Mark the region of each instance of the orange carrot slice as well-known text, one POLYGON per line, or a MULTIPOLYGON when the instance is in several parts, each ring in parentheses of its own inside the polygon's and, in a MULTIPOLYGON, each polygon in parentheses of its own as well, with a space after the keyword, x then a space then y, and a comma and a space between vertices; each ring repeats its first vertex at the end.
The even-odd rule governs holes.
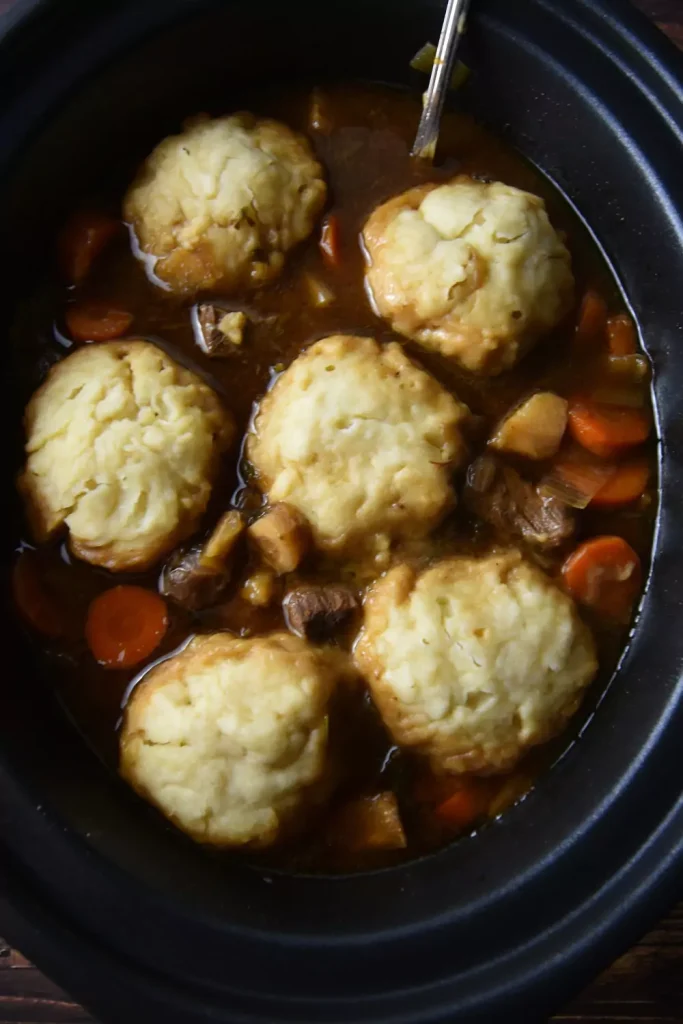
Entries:
POLYGON ((565 587, 576 600, 612 617, 623 619, 630 611, 641 586, 642 572, 639 556, 623 538, 616 536, 599 536, 583 543, 568 557, 562 568, 562 576, 565 587))
POLYGON ((485 813, 488 803, 488 799, 484 799, 482 788, 478 785, 476 780, 468 780, 462 779, 458 789, 449 797, 435 808, 435 815, 438 821, 447 827, 461 830, 473 825, 475 821, 485 813))
POLYGON ((119 585, 101 594, 91 602, 86 623, 86 639, 94 657, 103 666, 111 668, 127 668, 143 660, 153 653, 165 634, 168 624, 168 617, 166 605, 162 598, 153 592, 134 585, 119 585))
POLYGON ((76 304, 68 307, 65 314, 65 319, 69 333, 75 341, 106 341, 120 337, 128 331, 133 319, 132 315, 126 311, 112 307, 105 303, 98 302, 83 304, 76 304))
POLYGON ((650 474, 650 468, 646 460, 638 460, 616 467, 613 474, 593 497, 590 503, 591 507, 597 507, 614 508, 634 502, 642 496, 647 486, 650 474))
POLYGON ((599 342, 604 339, 607 323, 607 306, 604 300, 597 292, 590 290, 585 293, 581 306, 575 336, 575 340, 582 344, 599 342))
POLYGON ((62 268, 69 282, 73 284, 80 284, 87 275, 93 262, 120 229, 120 222, 103 214, 92 212, 79 212, 71 218, 64 229, 59 240, 60 260, 62 268))
POLYGON ((638 409, 599 404, 588 399, 577 399, 570 403, 569 414, 569 430, 571 435, 580 445, 598 456, 607 458, 617 455, 625 449, 641 444, 647 439, 650 431, 650 423, 646 414, 638 409))

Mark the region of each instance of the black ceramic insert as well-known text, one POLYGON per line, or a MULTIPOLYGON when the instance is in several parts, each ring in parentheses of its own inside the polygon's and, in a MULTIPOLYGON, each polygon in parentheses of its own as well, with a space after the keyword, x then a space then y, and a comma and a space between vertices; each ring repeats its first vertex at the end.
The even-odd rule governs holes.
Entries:
MULTIPOLYGON (((567 193, 606 250, 640 325, 655 370, 654 392, 661 439, 661 506, 650 582, 635 633, 617 675, 580 740, 523 803, 478 835, 426 859, 383 872, 335 879, 264 875, 242 863, 215 862, 152 814, 95 757, 60 710, 30 648, 8 615, 2 618, 3 698, 0 719, 0 929, 105 1022, 149 1022, 422 1024, 541 1020, 631 942, 680 892, 683 807, 681 672, 683 659, 683 242, 683 76, 680 57, 624 0, 477 0, 468 46, 475 73, 462 100, 475 114, 527 154, 567 193)), ((410 57, 423 42, 437 36, 443 4, 432 0, 348 0, 344 4, 231 0, 135 0, 84 5, 76 0, 32 1, 13 10, 0 41, 0 204, 5 254, 0 317, 5 323, 49 252, 51 233, 79 194, 105 173, 121 141, 144 152, 187 111, 231 107, 231 94, 247 78, 368 77, 403 83, 410 57)), ((11 507, 20 415, 7 368, 3 398, 6 506, 11 507)))

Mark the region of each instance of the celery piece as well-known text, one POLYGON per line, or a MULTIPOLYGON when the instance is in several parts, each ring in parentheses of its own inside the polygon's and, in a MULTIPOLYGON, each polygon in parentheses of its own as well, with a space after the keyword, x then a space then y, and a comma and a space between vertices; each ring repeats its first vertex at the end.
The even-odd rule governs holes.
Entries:
MULTIPOLYGON (((427 74, 431 72, 436 55, 436 47, 430 43, 426 43, 415 55, 411 60, 410 65, 414 70, 427 74)), ((450 88, 456 90, 462 87, 467 80, 470 74, 470 69, 462 61, 458 60, 453 71, 450 88)))

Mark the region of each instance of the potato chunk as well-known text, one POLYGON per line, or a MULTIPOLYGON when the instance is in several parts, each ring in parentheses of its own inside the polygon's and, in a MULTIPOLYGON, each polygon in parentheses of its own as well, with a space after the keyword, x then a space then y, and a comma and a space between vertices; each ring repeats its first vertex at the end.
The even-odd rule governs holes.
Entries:
POLYGON ((294 571, 300 563, 310 547, 311 537, 309 524, 297 510, 286 503, 282 502, 275 505, 249 527, 248 533, 266 563, 278 574, 282 574, 294 571))
POLYGON ((567 401, 552 392, 544 391, 533 395, 507 415, 499 425, 490 442, 491 446, 501 451, 518 454, 537 460, 552 458, 558 451, 567 423, 567 401))
POLYGON ((245 581, 240 591, 240 596, 248 603, 257 608, 266 608, 273 602, 276 592, 275 578, 272 572, 261 570, 249 576, 245 581))
POLYGON ((364 796, 345 804, 334 818, 329 829, 328 839, 335 847, 351 852, 359 852, 369 850, 391 850, 404 849, 407 844, 404 828, 401 821, 397 799, 393 792, 387 791, 373 796, 364 796))
POLYGON ((224 565, 231 554, 244 529, 244 523, 241 513, 236 510, 230 510, 223 515, 202 549, 200 560, 204 565, 224 565))

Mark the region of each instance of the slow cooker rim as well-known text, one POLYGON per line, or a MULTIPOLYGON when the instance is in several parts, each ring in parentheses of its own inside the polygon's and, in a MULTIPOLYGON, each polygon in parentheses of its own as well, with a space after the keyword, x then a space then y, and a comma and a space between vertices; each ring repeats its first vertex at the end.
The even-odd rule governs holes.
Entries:
MULTIPOLYGON (((670 883, 673 891, 675 880, 671 877, 672 857, 680 857, 680 839, 675 836, 675 824, 672 820, 667 827, 663 827, 659 839, 663 840, 665 833, 671 833, 670 855, 660 860, 666 880, 667 890, 670 883)), ((649 907, 642 906, 642 912, 649 915, 652 906, 651 893, 648 897, 648 887, 656 876, 649 874, 633 892, 632 902, 627 905, 631 909, 642 900, 648 900, 649 907)), ((50 0, 23 0, 20 11, 15 20, 16 24, 20 26, 22 11, 29 12, 27 16, 36 12, 42 7, 50 6, 50 0)), ((616 5, 612 0, 597 0, 590 6, 600 9, 614 17, 616 5)), ((672 54, 663 47, 658 61, 666 63, 672 54)), ((655 50, 667 41, 653 36, 650 45, 657 44, 655 50)), ((671 70, 671 75, 683 80, 677 67, 671 70)), ((0 24, 0 40, 8 27, 0 24)), ((619 24, 624 23, 623 12, 620 11, 619 24)), ((672 810, 672 816, 681 812, 679 807, 672 810)), ((639 48, 643 48, 642 35, 639 35, 639 48)), ((663 895, 662 888, 660 888, 659 899, 661 904, 663 895)), ((588 6, 583 0, 578 0, 579 5, 588 6)), ((647 28, 653 33, 656 32, 648 24, 647 28)), ((660 876, 660 882, 663 888, 665 883, 660 876)), ((627 912, 622 909, 622 915, 627 912)))

